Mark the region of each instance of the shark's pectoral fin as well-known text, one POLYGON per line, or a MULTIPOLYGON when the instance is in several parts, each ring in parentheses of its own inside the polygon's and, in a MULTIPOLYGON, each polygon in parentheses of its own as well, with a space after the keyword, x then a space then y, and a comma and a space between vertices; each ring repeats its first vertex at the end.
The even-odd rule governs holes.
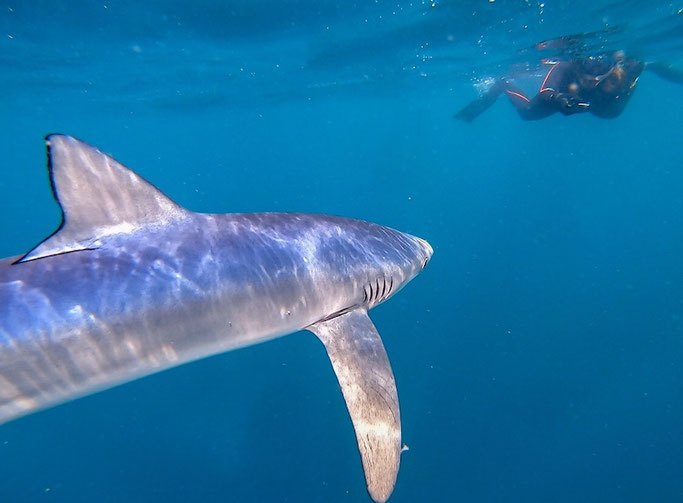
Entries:
POLYGON ((399 466, 401 447, 401 430, 398 397, 393 373, 381 339, 365 310, 358 309, 326 321, 322 321, 308 327, 324 344, 341 387, 355 430, 369 493, 375 502, 385 502, 393 490, 399 466))

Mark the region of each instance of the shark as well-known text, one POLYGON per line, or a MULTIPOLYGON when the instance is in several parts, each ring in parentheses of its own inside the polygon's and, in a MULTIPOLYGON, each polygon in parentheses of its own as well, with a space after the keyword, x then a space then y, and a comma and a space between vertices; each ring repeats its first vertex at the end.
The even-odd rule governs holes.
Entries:
POLYGON ((394 489, 402 450, 400 412, 395 379, 382 340, 367 312, 392 296, 424 269, 434 252, 426 240, 373 223, 341 217, 298 213, 208 214, 186 210, 139 175, 91 145, 68 135, 47 135, 48 169, 54 196, 63 215, 60 228, 25 254, 0 260, 0 424, 40 410, 197 359, 251 345, 302 330, 312 332, 322 342, 338 381, 354 427, 369 496, 376 502, 386 502, 394 489))

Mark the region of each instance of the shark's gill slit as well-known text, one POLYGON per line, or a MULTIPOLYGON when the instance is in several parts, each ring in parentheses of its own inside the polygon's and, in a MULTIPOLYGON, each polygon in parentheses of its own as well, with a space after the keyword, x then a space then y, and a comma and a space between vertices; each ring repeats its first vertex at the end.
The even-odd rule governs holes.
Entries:
POLYGON ((376 278, 374 282, 371 279, 363 288, 363 299, 362 304, 371 307, 387 299, 393 291, 394 285, 394 279, 391 275, 387 280, 387 276, 381 276, 382 283, 380 289, 380 277, 376 278))

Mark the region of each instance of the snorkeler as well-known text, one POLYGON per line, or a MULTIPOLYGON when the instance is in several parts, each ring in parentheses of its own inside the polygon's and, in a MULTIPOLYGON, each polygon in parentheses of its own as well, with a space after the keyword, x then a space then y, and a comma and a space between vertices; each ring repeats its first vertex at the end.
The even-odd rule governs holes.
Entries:
POLYGON ((600 118, 614 118, 621 114, 633 93, 639 77, 645 68, 650 69, 661 77, 683 84, 683 75, 669 66, 661 63, 647 64, 638 60, 625 57, 623 51, 618 51, 610 56, 590 57, 573 57, 565 61, 552 61, 538 92, 534 97, 529 98, 506 78, 497 80, 486 93, 463 108, 456 114, 455 118, 470 122, 491 106, 502 93, 506 93, 509 100, 523 120, 535 120, 547 117, 557 112, 567 115, 588 112, 600 118))

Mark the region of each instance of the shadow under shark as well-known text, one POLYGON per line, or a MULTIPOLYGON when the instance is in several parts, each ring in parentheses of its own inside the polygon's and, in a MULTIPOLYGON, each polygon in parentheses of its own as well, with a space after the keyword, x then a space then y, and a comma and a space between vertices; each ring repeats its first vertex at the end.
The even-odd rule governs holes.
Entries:
POLYGON ((323 342, 338 378, 355 430, 369 493, 374 501, 385 502, 394 488, 402 449, 398 398, 393 374, 381 339, 366 311, 392 296, 425 267, 433 252, 427 241, 391 229, 363 221, 321 215, 277 213, 245 214, 200 214, 185 210, 138 175, 95 148, 72 137, 54 134, 47 137, 49 168, 53 191, 63 213, 60 229, 23 256, 0 260, 0 423, 195 359, 257 343, 303 329, 313 332, 323 342))

